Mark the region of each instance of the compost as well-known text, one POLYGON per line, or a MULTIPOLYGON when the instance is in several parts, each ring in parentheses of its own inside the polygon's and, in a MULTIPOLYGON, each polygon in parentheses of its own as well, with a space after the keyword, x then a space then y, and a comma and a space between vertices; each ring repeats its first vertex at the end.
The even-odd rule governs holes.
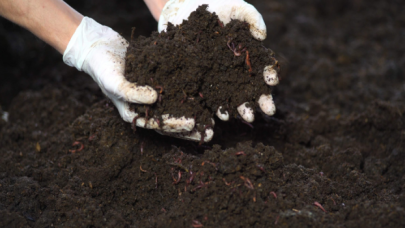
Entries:
POLYGON ((179 25, 175 26, 169 23, 166 31, 161 33, 155 32, 148 38, 142 36, 137 39, 132 40, 127 50, 125 75, 128 81, 137 83, 139 85, 148 85, 156 89, 160 94, 157 102, 152 105, 132 105, 133 110, 143 116, 159 118, 164 114, 170 114, 175 117, 184 117, 195 118, 197 123, 211 125, 211 119, 220 107, 222 112, 229 110, 231 116, 238 116, 236 108, 246 102, 250 102, 252 107, 258 106, 257 101, 262 94, 271 94, 271 89, 263 80, 263 71, 266 66, 273 66, 277 69, 273 51, 267 48, 259 41, 253 38, 249 30, 249 24, 235 20, 225 26, 216 15, 206 11, 207 5, 203 5, 191 14, 189 18, 179 25))
MULTIPOLYGON (((399 1, 274 0, 270 1, 250 1, 262 14, 268 29, 268 38, 262 43, 275 52, 282 69, 280 85, 271 89, 278 112, 271 118, 258 115, 251 127, 234 118, 228 122, 216 121, 215 135, 211 143, 200 145, 196 143, 163 136, 153 131, 139 128, 134 133, 130 124, 123 121, 112 103, 105 99, 100 90, 90 77, 64 65, 59 54, 24 30, 1 19, 0 44, 2 49, 0 65, 0 110, 8 112, 8 122, 0 118, 0 227, 279 227, 405 227, 405 82, 404 5, 399 1)), ((141 1, 96 1, 66 1, 82 13, 113 28, 130 40, 131 32, 128 28, 136 26, 134 39, 140 35, 149 36, 157 26, 141 1)), ((243 77, 252 80, 258 76, 250 75, 241 56, 240 66, 244 68, 243 77)), ((239 61, 226 46, 222 48, 231 61, 239 61)), ((198 48, 196 36, 190 42, 198 48)), ((259 67, 251 61, 254 70, 259 71, 259 67)), ((206 35, 200 33, 202 43, 206 35)))

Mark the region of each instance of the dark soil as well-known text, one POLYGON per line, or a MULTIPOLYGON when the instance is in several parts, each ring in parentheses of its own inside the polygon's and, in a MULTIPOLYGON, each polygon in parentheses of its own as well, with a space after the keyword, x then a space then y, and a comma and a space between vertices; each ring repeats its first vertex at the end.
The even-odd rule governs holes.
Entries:
MULTIPOLYGON (((405 227, 405 82, 404 5, 399 1, 323 1, 309 0, 299 1, 285 0, 281 1, 251 1, 262 14, 268 27, 268 38, 263 45, 271 46, 280 58, 283 79, 273 91, 278 113, 273 117, 258 117, 251 128, 235 118, 228 122, 216 121, 215 136, 211 144, 205 145, 162 136, 152 131, 139 128, 134 133, 129 124, 122 121, 112 103, 106 100, 89 77, 56 61, 57 53, 34 39, 27 33, 2 20, 0 42, 2 52, 0 92, 2 109, 9 112, 9 122, 0 120, 0 227, 201 227, 284 227, 405 227)), ((73 2, 78 10, 123 33, 129 39, 128 28, 153 22, 149 15, 141 20, 138 15, 146 15, 144 6, 137 3, 120 3, 97 1, 87 3, 73 2)), ((152 26, 150 30, 140 27, 136 31, 146 31, 143 35, 149 34, 156 28, 152 26)))
POLYGON ((191 14, 188 20, 184 21, 181 25, 175 26, 169 23, 167 31, 162 33, 154 32, 148 39, 142 36, 137 39, 132 40, 128 48, 126 59, 126 77, 128 81, 151 86, 157 89, 161 94, 158 102, 150 106, 133 104, 132 108, 143 117, 148 110, 148 116, 158 118, 165 113, 177 117, 183 117, 196 118, 197 123, 211 124, 211 119, 217 111, 220 105, 222 113, 228 110, 231 115, 238 116, 236 108, 247 101, 253 107, 258 106, 257 101, 262 94, 271 94, 271 89, 264 83, 263 72, 265 66, 276 65, 274 54, 271 50, 263 46, 262 42, 255 40, 250 33, 248 23, 237 21, 233 21, 225 26, 221 23, 216 14, 212 14, 206 11, 207 5, 203 5, 191 14), (236 55, 228 46, 235 50, 236 55))

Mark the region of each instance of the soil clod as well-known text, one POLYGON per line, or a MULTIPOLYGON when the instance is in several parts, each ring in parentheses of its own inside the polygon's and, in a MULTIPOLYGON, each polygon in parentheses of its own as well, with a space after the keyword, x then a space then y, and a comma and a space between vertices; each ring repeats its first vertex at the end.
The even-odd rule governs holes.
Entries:
MULTIPOLYGON (((249 102, 255 105, 261 94, 271 94, 271 89, 263 80, 263 71, 266 66, 277 64, 273 52, 263 46, 262 42, 254 39, 249 30, 249 24, 235 20, 224 26, 215 13, 206 12, 207 5, 203 5, 190 15, 189 20, 185 21, 180 25, 174 26, 169 23, 167 30, 161 33, 155 32, 149 38, 141 37, 131 41, 127 51, 125 75, 128 81, 154 87, 159 93, 159 102, 149 106, 149 117, 159 118, 162 114, 170 114, 176 117, 196 117, 196 122, 207 125, 220 106, 225 107, 234 114, 237 107, 245 102, 249 102)), ((132 110, 143 115, 144 105, 132 104, 132 110)))

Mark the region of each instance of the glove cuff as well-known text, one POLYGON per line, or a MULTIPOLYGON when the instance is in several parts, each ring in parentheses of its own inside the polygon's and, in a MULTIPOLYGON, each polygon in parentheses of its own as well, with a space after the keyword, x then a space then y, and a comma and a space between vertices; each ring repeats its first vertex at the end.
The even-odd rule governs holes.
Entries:
POLYGON ((104 38, 107 33, 115 32, 111 28, 102 25, 97 22, 91 18, 85 16, 71 38, 65 51, 63 55, 63 59, 64 63, 81 71, 83 70, 83 65, 88 55, 92 48, 93 44, 104 38))

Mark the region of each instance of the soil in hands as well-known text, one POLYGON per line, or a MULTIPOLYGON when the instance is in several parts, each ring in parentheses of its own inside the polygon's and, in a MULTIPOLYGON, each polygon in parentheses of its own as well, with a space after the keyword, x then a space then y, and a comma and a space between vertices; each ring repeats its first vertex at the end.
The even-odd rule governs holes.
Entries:
POLYGON ((237 116, 236 108, 247 101, 252 106, 256 106, 258 98, 263 94, 271 94, 271 88, 263 81, 263 71, 265 66, 276 64, 274 53, 259 41, 253 38, 249 30, 249 23, 234 20, 224 26, 216 14, 206 11, 207 5, 203 5, 190 15, 189 19, 184 21, 181 25, 175 26, 169 23, 166 32, 159 33, 155 31, 149 38, 141 37, 131 41, 127 51, 125 75, 128 81, 151 86, 160 93, 158 101, 152 105, 133 104, 131 108, 142 116, 153 117, 159 118, 163 114, 170 114, 175 117, 185 116, 195 118, 197 123, 210 124, 211 119, 221 105, 221 112, 228 111, 233 118, 237 116))
MULTIPOLYGON (((0 117, 0 227, 177 227, 332 227, 405 227, 405 74, 404 54, 403 30, 405 5, 394 1, 335 1, 277 1, 249 0, 262 14, 268 27, 268 38, 264 43, 280 54, 284 74, 289 74, 273 91, 277 108, 277 114, 270 118, 257 117, 253 129, 236 120, 216 123, 214 140, 205 145, 160 135, 156 132, 140 128, 133 132, 131 125, 123 121, 112 103, 103 99, 103 94, 91 78, 61 63, 55 64, 56 52, 42 43, 36 43, 31 34, 14 25, 0 26, 0 44, 6 47, 0 66, 0 106, 9 113, 8 123, 0 117)), ((135 32, 147 30, 154 22, 152 18, 139 17, 147 10, 141 1, 131 1, 131 10, 123 9, 123 2, 94 0, 75 5, 76 10, 93 15, 100 15, 121 33, 137 21, 140 26, 135 32), (112 11, 121 13, 118 21, 116 14, 105 14, 112 11)), ((4 20, 0 24, 10 23, 4 20)))

